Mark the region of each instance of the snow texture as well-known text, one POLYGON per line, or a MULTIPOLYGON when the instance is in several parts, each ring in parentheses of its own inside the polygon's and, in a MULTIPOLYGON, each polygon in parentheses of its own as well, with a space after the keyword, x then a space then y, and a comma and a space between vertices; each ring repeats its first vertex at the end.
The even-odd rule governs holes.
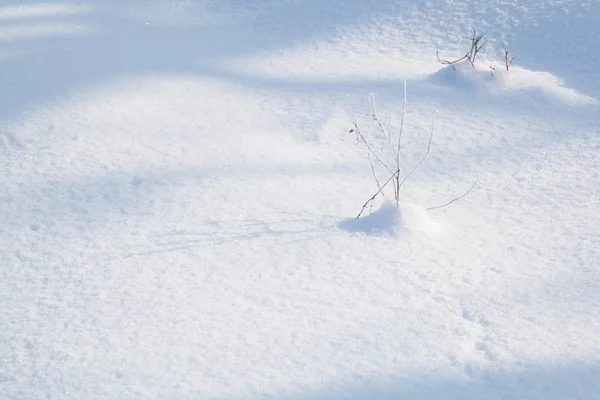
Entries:
POLYGON ((360 218, 353 218, 340 222, 339 228, 352 232, 379 235, 398 236, 405 232, 412 233, 423 233, 432 236, 438 233, 440 229, 436 222, 431 218, 423 207, 414 204, 406 203, 401 203, 397 206, 394 202, 387 201, 381 205, 379 209, 368 215, 360 218))
MULTIPOLYGON (((6 0, 0 3, 0 390, 1 399, 202 399, 597 400, 600 396, 600 78, 597 38, 600 4, 597 0, 331 1, 303 0, 64 0, 60 1, 6 0), (408 88, 406 139, 424 133, 402 151, 402 174, 409 172, 425 154, 432 112, 437 112, 431 152, 426 162, 403 184, 400 207, 385 202, 394 197, 390 190, 357 220, 361 205, 377 191, 365 150, 349 132, 354 118, 369 123, 369 95, 375 92, 381 117, 402 109, 404 81, 408 88), (471 27, 488 31, 489 41, 475 65, 440 66, 434 52, 454 60, 465 54, 471 27), (503 70, 502 42, 518 56, 509 71, 503 70), (446 207, 430 209, 461 195, 480 176, 471 194, 446 207)), ((387 144, 377 131, 369 133, 377 150, 387 144)))

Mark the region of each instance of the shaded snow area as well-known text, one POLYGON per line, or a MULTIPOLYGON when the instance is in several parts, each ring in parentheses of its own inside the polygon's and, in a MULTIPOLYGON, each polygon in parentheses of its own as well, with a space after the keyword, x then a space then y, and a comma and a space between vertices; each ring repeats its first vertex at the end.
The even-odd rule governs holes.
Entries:
POLYGON ((600 6, 597 0, 473 0, 407 1, 227 0, 2 1, 0 5, 0 399, 193 399, 600 400, 600 51, 596 43, 600 6), (397 207, 391 185, 355 216, 393 171, 386 171, 350 131, 356 118, 377 155, 390 149, 373 120, 369 100, 374 93, 379 117, 397 131, 407 83, 407 103, 400 173, 403 178, 427 155, 429 135, 433 132, 429 156, 402 186, 397 207), (475 63, 440 64, 436 58, 458 59, 468 51, 471 28, 488 32, 486 44, 475 63), (503 44, 518 57, 506 72, 503 44), (441 208, 464 193, 477 181, 470 194, 441 208))

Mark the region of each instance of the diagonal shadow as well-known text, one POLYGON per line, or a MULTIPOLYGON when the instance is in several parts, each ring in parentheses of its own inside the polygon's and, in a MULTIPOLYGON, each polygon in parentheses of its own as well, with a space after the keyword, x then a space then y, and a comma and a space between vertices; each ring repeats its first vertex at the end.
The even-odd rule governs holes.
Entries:
MULTIPOLYGON (((40 16, 35 20, 18 18, 2 21, 5 29, 15 29, 25 34, 8 40, 0 40, 0 80, 0 120, 20 113, 35 104, 51 102, 72 91, 90 85, 101 84, 112 79, 148 73, 181 74, 202 74, 205 68, 217 69, 221 62, 246 55, 278 48, 312 37, 319 37, 347 23, 355 23, 388 8, 391 2, 385 1, 376 6, 353 2, 349 4, 334 3, 328 4, 314 0, 300 2, 256 4, 230 5, 245 18, 233 22, 209 25, 190 24, 174 25, 147 24, 123 16, 116 9, 127 6, 117 2, 97 8, 95 3, 87 3, 87 13, 40 16), (335 25, 324 16, 334 12, 337 16, 335 25), (45 24, 47 31, 35 32, 40 23, 45 24)), ((211 3, 214 8, 228 8, 211 3)))
POLYGON ((379 380, 360 379, 360 373, 355 384, 345 383, 354 380, 349 377, 342 382, 331 382, 330 386, 314 393, 276 397, 283 400, 314 400, 318 399, 341 400, 357 400, 361 399, 384 400, 535 400, 596 400, 600 391, 600 383, 597 378, 600 374, 600 364, 583 362, 580 364, 574 363, 528 366, 503 371, 469 370, 461 377, 449 379, 430 377, 411 379, 390 376, 379 380))
MULTIPOLYGON (((87 11, 73 14, 39 15, 35 21, 74 28, 75 32, 63 35, 42 32, 36 35, 0 41, 0 64, 0 120, 19 114, 36 104, 52 102, 70 92, 91 85, 101 84, 113 79, 149 73, 206 75, 265 90, 289 90, 302 93, 359 91, 364 92, 381 91, 388 87, 397 92, 402 79, 382 81, 371 79, 333 81, 320 79, 310 82, 294 79, 278 79, 242 76, 225 68, 230 60, 290 47, 298 43, 335 36, 344 26, 371 23, 381 17, 398 21, 399 29, 403 29, 401 22, 430 11, 431 5, 423 3, 384 1, 367 3, 358 1, 344 2, 328 2, 306 0, 295 2, 250 2, 242 4, 208 2, 208 11, 217 16, 235 10, 238 19, 210 24, 144 24, 142 17, 135 19, 124 17, 138 7, 132 4, 112 1, 101 5, 87 2, 87 11)), ((559 62, 547 59, 550 53, 537 51, 539 41, 542 45, 559 43, 571 54, 591 46, 588 40, 575 41, 576 49, 562 39, 564 32, 552 28, 557 25, 566 29, 577 24, 577 33, 594 25, 593 15, 600 15, 600 6, 596 4, 576 5, 575 13, 564 13, 553 6, 546 10, 534 8, 523 17, 535 20, 537 24, 498 25, 493 27, 498 35, 509 35, 517 44, 521 43, 523 65, 549 71, 566 79, 568 84, 582 92, 594 96, 598 95, 596 80, 589 76, 589 70, 581 71, 581 63, 569 56, 559 62), (585 7, 587 17, 576 19, 585 7), (551 19, 540 18, 543 12, 549 13, 551 19), (535 57, 527 56, 530 50, 535 57), (539 37, 544 32, 543 42, 539 37)), ((458 12, 445 3, 439 6, 447 12, 447 24, 459 24, 468 16, 474 20, 485 19, 479 6, 458 12)), ((1 21, 6 29, 13 27, 25 29, 37 26, 29 19, 6 19, 1 21)), ((440 34, 432 26, 432 42, 440 34)), ((497 10, 490 15, 498 20, 497 10)), ((200 11, 190 7, 191 13, 200 11)), ((435 102, 436 95, 428 98, 435 102)))
MULTIPOLYGON (((238 167, 232 166, 226 170, 212 165, 202 165, 176 168, 152 167, 131 172, 118 172, 114 171, 104 175, 81 177, 75 180, 63 180, 32 184, 5 185, 1 198, 5 206, 0 211, 0 219, 14 230, 29 228, 36 235, 51 235, 56 226, 63 228, 73 227, 86 232, 129 221, 142 220, 156 213, 156 207, 161 204, 170 209, 167 205, 180 198, 173 193, 183 187, 205 187, 212 191, 218 191, 218 182, 225 177, 229 179, 245 179, 269 176, 292 176, 307 175, 326 176, 333 173, 340 174, 338 168, 319 165, 301 167, 292 165, 253 165, 244 164, 238 167)), ((179 244, 173 241, 167 247, 172 248, 209 240, 214 242, 248 238, 264 234, 302 233, 302 230, 271 230, 268 226, 263 224, 264 230, 243 229, 239 231, 231 230, 229 236, 211 237, 208 233, 197 240, 189 236, 179 244)))

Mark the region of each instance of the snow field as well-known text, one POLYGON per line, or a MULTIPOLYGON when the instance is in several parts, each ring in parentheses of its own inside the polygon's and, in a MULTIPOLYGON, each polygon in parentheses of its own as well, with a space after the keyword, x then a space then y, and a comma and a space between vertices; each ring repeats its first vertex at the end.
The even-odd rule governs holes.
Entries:
MULTIPOLYGON (((594 2, 454 2, 436 2, 212 2, 208 1, 72 3, 18 3, 0 7, 0 21, 9 26, 0 63, 0 154, 0 307, 0 395, 10 399, 74 398, 483 399, 595 399, 600 390, 599 214, 600 206, 597 74, 588 35, 600 10, 594 2), (433 110, 437 111, 432 155, 407 184, 400 210, 377 201, 370 216, 352 219, 376 189, 363 148, 349 132, 353 116, 367 122, 368 94, 375 91, 381 111, 400 108, 403 80, 408 80, 408 131, 429 127, 433 110), (447 53, 461 50, 461 27, 475 21, 497 38, 505 34, 520 52, 511 73, 491 75, 485 62, 477 70, 442 68, 434 60, 436 43, 447 53), (424 211, 465 191, 479 174, 480 181, 470 196, 444 209, 424 211), (83 33, 29 29, 38 26, 82 26, 83 33), (578 57, 556 57, 568 48, 578 57)), ((404 153, 407 168, 417 162, 426 146, 425 135, 404 153)))

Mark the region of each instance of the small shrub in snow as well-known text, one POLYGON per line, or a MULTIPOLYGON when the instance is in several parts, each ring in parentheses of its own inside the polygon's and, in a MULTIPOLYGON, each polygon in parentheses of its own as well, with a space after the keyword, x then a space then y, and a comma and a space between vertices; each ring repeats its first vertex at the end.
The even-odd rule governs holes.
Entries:
POLYGON ((472 32, 472 36, 469 38, 471 43, 469 51, 462 57, 453 61, 444 60, 440 59, 439 50, 436 50, 436 55, 439 62, 444 65, 452 65, 464 60, 468 60, 473 68, 475 68, 475 62, 478 54, 481 50, 488 42, 482 40, 487 36, 487 31, 479 33, 473 27, 472 32))
POLYGON ((407 143, 403 143, 403 137, 405 122, 407 101, 406 92, 406 81, 404 84, 404 102, 401 114, 400 125, 395 136, 393 132, 392 120, 391 115, 387 128, 381 121, 377 113, 377 108, 374 94, 370 96, 372 122, 375 126, 375 130, 379 132, 384 140, 387 142, 387 151, 376 152, 371 144, 360 128, 356 119, 350 132, 356 134, 357 141, 365 146, 367 150, 367 155, 373 176, 379 190, 364 204, 358 216, 359 218, 365 209, 378 195, 383 193, 384 188, 391 183, 393 187, 394 199, 397 205, 399 204, 400 194, 400 190, 403 184, 414 171, 424 162, 428 155, 430 150, 433 137, 435 120, 435 113, 434 115, 427 152, 419 164, 407 175, 401 179, 401 150, 406 146, 413 142, 419 136, 416 136, 407 143), (382 184, 377 176, 375 164, 377 164, 384 168, 390 175, 388 179, 382 184), (393 165, 388 161, 383 161, 393 159, 393 165))
MULTIPOLYGON (((405 141, 405 124, 407 105, 407 99, 406 82, 404 82, 404 100, 401 112, 399 127, 394 130, 392 114, 387 124, 383 123, 378 116, 374 93, 370 97, 371 111, 370 113, 372 124, 369 128, 371 132, 376 131, 386 143, 378 152, 371 142, 372 138, 367 138, 355 118, 351 132, 356 134, 357 142, 365 146, 372 174, 378 189, 363 205, 356 218, 360 218, 363 213, 379 195, 384 196, 384 189, 391 183, 393 189, 395 206, 400 207, 400 195, 402 186, 426 161, 430 153, 433 140, 435 124, 435 113, 434 111, 426 152, 412 169, 407 173, 403 174, 402 163, 402 150, 417 140, 420 134, 416 135, 409 140, 405 141), (377 171, 384 169, 388 175, 385 181, 379 178, 377 171)), ((462 195, 442 205, 428 208, 428 210, 444 207, 468 195, 478 181, 476 180, 468 191, 462 195)))
MULTIPOLYGON (((472 28, 472 34, 469 38, 471 43, 469 51, 464 56, 452 61, 440 59, 439 50, 436 49, 436 54, 438 62, 444 65, 450 65, 453 69, 457 69, 453 65, 465 60, 467 60, 473 68, 477 68, 475 64, 477 56, 481 50, 488 42, 483 40, 487 35, 487 31, 478 33, 476 29, 472 28)), ((511 54, 507 48, 505 43, 503 43, 504 61, 506 71, 509 71, 510 67, 515 59, 517 55, 511 54)), ((490 66, 491 73, 494 75, 494 67, 490 66)))

